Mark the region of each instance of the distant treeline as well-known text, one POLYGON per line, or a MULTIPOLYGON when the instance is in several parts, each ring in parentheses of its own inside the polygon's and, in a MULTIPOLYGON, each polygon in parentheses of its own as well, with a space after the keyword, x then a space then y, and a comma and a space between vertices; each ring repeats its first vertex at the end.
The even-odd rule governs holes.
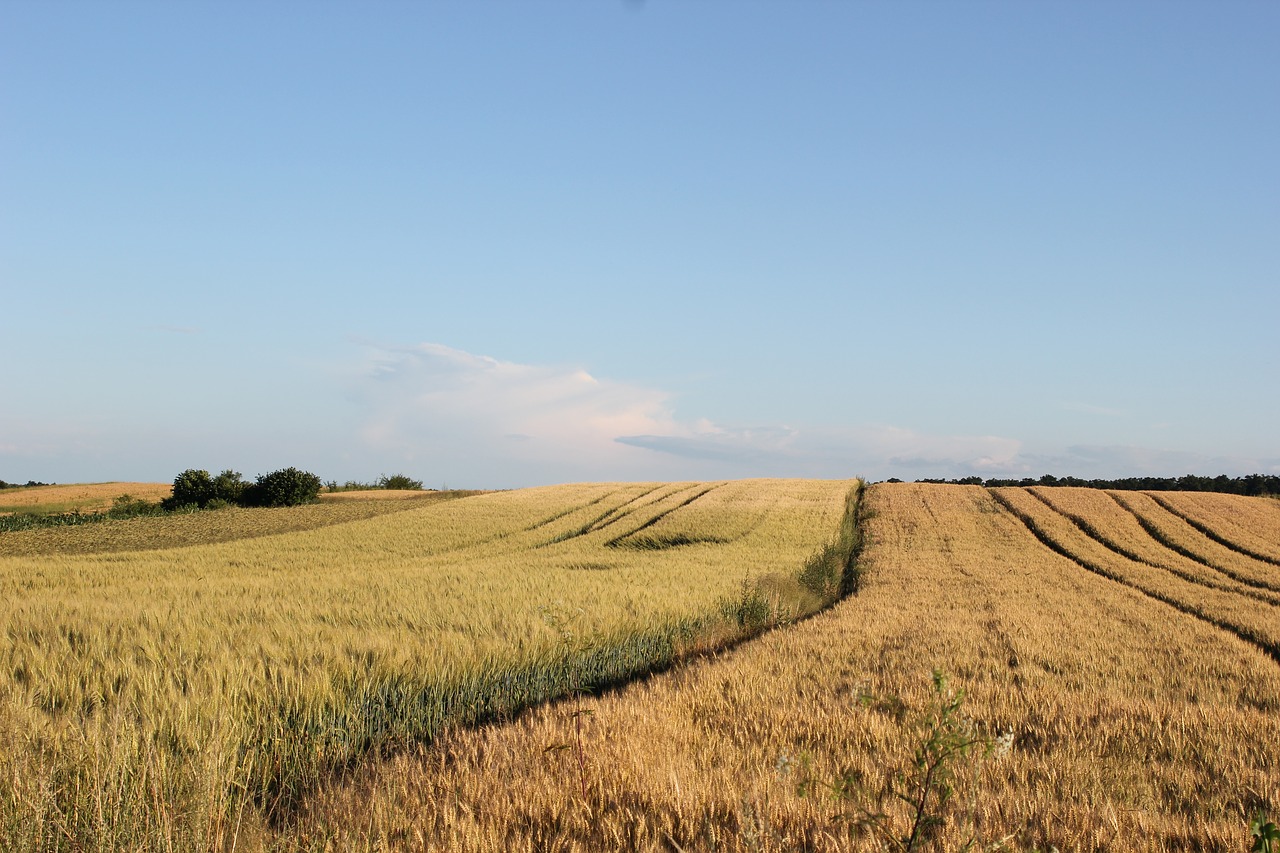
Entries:
POLYGON ((9 483, 0 479, 0 489, 45 486, 53 484, 45 483, 32 480, 24 484, 14 483, 9 483))
MULTIPOLYGON (((1135 477, 1115 479, 1083 479, 1069 476, 1061 478, 1047 474, 1037 479, 985 479, 975 476, 956 479, 918 479, 918 483, 977 485, 989 487, 1027 486, 1061 486, 1119 490, 1150 491, 1190 491, 1215 492, 1251 496, 1280 496, 1280 476, 1256 474, 1233 478, 1222 475, 1211 477, 1188 474, 1180 477, 1135 477)), ((896 477, 888 482, 901 482, 896 477)))

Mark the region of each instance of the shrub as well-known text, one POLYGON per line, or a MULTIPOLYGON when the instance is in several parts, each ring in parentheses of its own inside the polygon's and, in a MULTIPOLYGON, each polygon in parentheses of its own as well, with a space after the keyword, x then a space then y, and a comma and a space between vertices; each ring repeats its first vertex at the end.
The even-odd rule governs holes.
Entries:
POLYGON ((246 490, 250 487, 250 484, 243 480, 240 473, 228 469, 223 471, 212 481, 213 491, 213 500, 222 501, 224 506, 229 504, 238 505, 243 503, 246 490))
POLYGON ((377 483, 377 487, 381 489, 394 490, 421 490, 423 486, 422 480, 415 480, 403 474, 397 474, 390 477, 384 475, 379 477, 377 483))
POLYGON ((322 482, 317 475, 292 467, 272 472, 258 477, 255 484, 245 490, 243 500, 244 505, 268 507, 293 506, 315 502, 318 498, 322 482))
POLYGON ((122 494, 114 499, 111 508, 102 514, 112 519, 124 519, 142 516, 152 516, 160 514, 164 511, 161 503, 148 501, 144 499, 137 499, 127 494, 122 494))
POLYGON ((188 505, 204 506, 215 496, 214 483, 207 470, 197 469, 189 469, 184 471, 175 478, 173 484, 173 494, 162 503, 166 509, 174 509, 188 505))

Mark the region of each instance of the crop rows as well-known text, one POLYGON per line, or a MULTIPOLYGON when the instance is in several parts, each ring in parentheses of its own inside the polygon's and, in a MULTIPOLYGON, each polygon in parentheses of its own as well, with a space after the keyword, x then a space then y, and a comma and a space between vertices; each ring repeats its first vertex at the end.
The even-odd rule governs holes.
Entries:
POLYGON ((1168 549, 1101 492, 1079 489, 1059 489, 1050 496, 1047 490, 1005 488, 993 490, 994 497, 1021 520, 1047 546, 1093 572, 1129 586, 1184 613, 1192 615, 1254 644, 1280 663, 1280 598, 1268 588, 1280 575, 1263 562, 1254 566, 1257 585, 1246 584, 1227 574, 1168 549))
MULTIPOLYGON (((70 553, 51 544, 36 556, 0 556, 0 743, 0 848, 25 850, 138 849, 258 849, 321 786, 359 761, 430 740, 449 727, 508 717, 523 707, 582 688, 613 685, 692 653, 711 650, 822 606, 834 586, 810 557, 845 519, 850 482, 745 481, 729 484, 592 484, 479 495, 313 529, 169 549, 70 553), (620 533, 674 523, 695 509, 712 542, 653 552, 607 546, 620 533)), ((254 511, 200 515, 237 519, 269 518, 254 511)))
MULTIPOLYGON (((965 692, 964 711, 975 733, 1008 745, 1008 753, 960 760, 950 778, 958 794, 938 816, 937 850, 1003 842, 1006 850, 1137 851, 1248 849, 1244 830, 1255 809, 1280 805, 1280 667, 1254 642, 1210 623, 1191 610, 1225 595, 1151 564, 1169 562, 1191 574, 1202 571, 1155 547, 1129 512, 1103 493, 1049 495, 1058 511, 1031 493, 958 486, 883 484, 868 488, 862 590, 821 615, 720 655, 596 698, 542 707, 506 725, 452 731, 434 743, 368 766, 308 798, 297 822, 276 837, 299 849, 451 850, 880 851, 887 838, 868 829, 871 814, 897 839, 911 826, 909 808, 892 792, 910 780, 931 702, 930 671, 944 669, 965 692), (1187 596, 1183 613, 1138 588, 1144 585, 1161 594, 1187 596), (1075 515, 1115 548, 1095 539, 1062 511, 1075 515), (1023 518, 1057 546, 1048 548, 1023 518)), ((1225 619, 1273 608, 1240 592, 1225 619)), ((1207 540, 1187 543, 1187 549, 1216 555, 1207 540)))

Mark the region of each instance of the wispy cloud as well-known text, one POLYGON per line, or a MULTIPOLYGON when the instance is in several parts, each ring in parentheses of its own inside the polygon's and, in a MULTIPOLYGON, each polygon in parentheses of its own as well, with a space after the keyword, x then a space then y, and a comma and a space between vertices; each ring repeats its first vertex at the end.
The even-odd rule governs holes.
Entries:
POLYGON ((408 460, 447 461, 462 473, 469 467, 484 469, 490 477, 525 483, 538 471, 546 478, 617 477, 646 477, 645 452, 617 444, 617 436, 637 433, 671 435, 679 432, 666 392, 631 384, 599 379, 580 367, 527 365, 476 355, 435 343, 412 346, 371 348, 353 383, 353 396, 366 413, 359 437, 368 448, 408 460))
POLYGON ((1086 414, 1090 414, 1111 417, 1121 417, 1127 414, 1125 410, 1078 401, 1060 401, 1057 406, 1062 410, 1086 414))
POLYGON ((543 482, 556 479, 658 479, 692 477, 808 476, 818 477, 959 475, 980 471, 990 475, 1022 473, 1019 440, 1004 437, 932 435, 893 426, 803 426, 772 424, 738 427, 675 417, 672 395, 660 389, 597 378, 581 367, 528 365, 476 355, 435 343, 398 347, 371 347, 353 382, 353 395, 366 414, 359 437, 370 450, 411 463, 453 467, 507 483, 543 482))
POLYGON ((876 477, 912 474, 935 476, 945 473, 988 471, 1001 474, 1021 470, 1017 457, 1021 444, 1017 440, 993 436, 958 436, 932 435, 896 426, 838 426, 724 429, 693 436, 622 436, 620 442, 691 459, 714 460, 754 469, 760 474, 802 476, 849 476, 860 474, 876 477))

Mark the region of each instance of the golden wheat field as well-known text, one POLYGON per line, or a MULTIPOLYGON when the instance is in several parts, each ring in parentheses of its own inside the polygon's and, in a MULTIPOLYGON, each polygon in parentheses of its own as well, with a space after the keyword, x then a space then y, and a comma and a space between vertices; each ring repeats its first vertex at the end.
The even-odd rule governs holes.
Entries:
POLYGON ((397 754, 454 726, 501 720, 523 707, 594 684, 608 685, 813 611, 838 591, 821 558, 825 546, 851 526, 855 481, 776 481, 580 484, 425 501, 392 501, 400 510, 341 520, 333 514, 359 511, 363 502, 341 501, 287 510, 226 510, 96 525, 95 540, 80 527, 0 535, 0 850, 231 850, 298 849, 291 827, 310 798, 371 756, 397 754))
POLYGON ((172 491, 172 485, 163 483, 123 482, 107 482, 109 483, 23 487, 0 490, 0 513, 25 512, 68 512, 73 511, 90 512, 110 507, 116 497, 127 494, 134 498, 155 501, 168 497, 172 491))
MULTIPOLYGON (((919 814, 938 819, 933 840, 916 850, 1247 851, 1248 822, 1255 810, 1280 808, 1280 672, 1274 644, 1280 619, 1274 599, 1280 567, 1243 556, 1167 513, 1153 496, 1068 489, 988 489, 964 486, 880 484, 866 490, 861 591, 821 614, 728 651, 605 695, 542 706, 503 726, 453 728, 434 742, 365 765, 309 797, 276 842, 292 849, 444 851, 833 851, 901 849, 919 814), (979 741, 948 765, 952 797, 944 804, 913 761, 938 731, 979 741), (1168 546, 1145 530, 1138 517, 1166 535, 1168 546), (934 670, 950 679, 935 691, 934 670)), ((1280 517, 1280 503, 1217 495, 1201 504, 1177 495, 1160 497, 1209 526, 1220 518, 1257 532, 1280 517)))

